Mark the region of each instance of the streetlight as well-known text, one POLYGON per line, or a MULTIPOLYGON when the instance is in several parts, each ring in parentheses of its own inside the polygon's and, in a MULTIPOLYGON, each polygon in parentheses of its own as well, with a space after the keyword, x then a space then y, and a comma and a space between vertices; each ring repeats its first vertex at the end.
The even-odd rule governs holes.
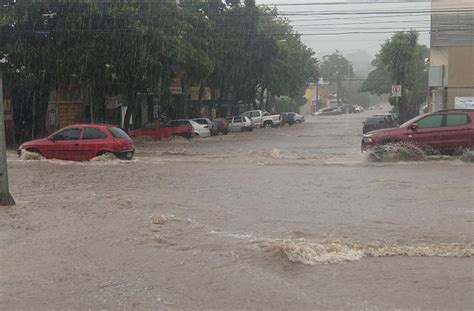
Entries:
POLYGON ((15 202, 9 191, 8 174, 7 165, 6 144, 5 133, 4 114, 3 91, 3 83, 1 65, 6 63, 7 61, 6 57, 3 57, 0 61, 0 167, 0 206, 8 206, 15 205, 15 202))

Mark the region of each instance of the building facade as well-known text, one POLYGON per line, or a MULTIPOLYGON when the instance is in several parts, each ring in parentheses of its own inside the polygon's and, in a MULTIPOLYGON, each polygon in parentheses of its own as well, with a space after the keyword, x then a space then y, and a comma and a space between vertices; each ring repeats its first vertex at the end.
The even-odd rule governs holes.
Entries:
POLYGON ((467 107, 474 104, 474 0, 432 0, 430 63, 429 81, 430 93, 430 110, 435 111, 444 109, 461 108, 467 107))

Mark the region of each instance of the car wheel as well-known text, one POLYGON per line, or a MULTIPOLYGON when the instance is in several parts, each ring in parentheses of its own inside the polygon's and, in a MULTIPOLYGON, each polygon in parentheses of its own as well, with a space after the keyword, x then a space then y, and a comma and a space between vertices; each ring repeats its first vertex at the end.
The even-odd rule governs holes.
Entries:
POLYGON ((100 157, 108 159, 116 159, 117 157, 114 153, 107 151, 100 151, 97 155, 97 157, 100 157))
POLYGON ((273 123, 268 121, 264 123, 264 127, 269 128, 269 127, 273 127, 273 123))
POLYGON ((380 143, 380 145, 395 144, 400 143, 400 140, 395 138, 389 138, 382 140, 380 143))
POLYGON ((40 151, 38 149, 34 148, 30 148, 25 150, 31 153, 34 153, 40 155, 41 155, 40 151))
POLYGON ((296 120, 295 123, 297 124, 301 124, 302 123, 301 120, 296 120))

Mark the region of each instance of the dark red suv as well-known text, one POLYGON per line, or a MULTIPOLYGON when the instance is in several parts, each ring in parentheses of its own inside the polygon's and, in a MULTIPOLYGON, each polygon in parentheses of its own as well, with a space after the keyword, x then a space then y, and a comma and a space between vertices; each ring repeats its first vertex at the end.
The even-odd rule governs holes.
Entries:
POLYGON ((361 148, 364 152, 378 145, 390 143, 405 142, 412 143, 422 148, 443 151, 452 151, 461 148, 474 148, 474 110, 470 109, 454 109, 425 114, 408 121, 397 128, 376 130, 368 133, 363 136, 361 148))

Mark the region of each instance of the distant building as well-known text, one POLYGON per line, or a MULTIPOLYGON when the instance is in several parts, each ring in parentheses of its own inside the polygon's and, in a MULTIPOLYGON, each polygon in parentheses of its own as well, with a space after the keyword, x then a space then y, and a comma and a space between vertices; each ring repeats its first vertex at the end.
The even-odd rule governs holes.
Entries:
POLYGON ((474 4, 473 0, 432 0, 431 35, 430 60, 429 82, 430 94, 431 98, 429 107, 431 111, 451 108, 474 107, 474 4))

